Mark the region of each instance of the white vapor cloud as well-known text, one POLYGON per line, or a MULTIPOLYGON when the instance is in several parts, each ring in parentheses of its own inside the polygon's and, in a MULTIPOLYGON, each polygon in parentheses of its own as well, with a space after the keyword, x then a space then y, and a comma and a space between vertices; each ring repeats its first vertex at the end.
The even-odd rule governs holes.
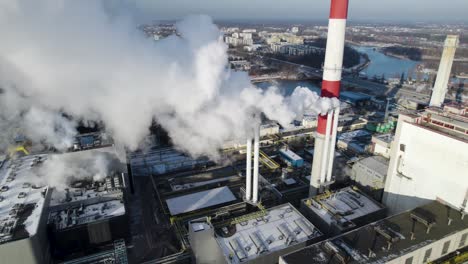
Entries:
MULTIPOLYGON (((103 1, 31 0, 0 0, 0 86, 4 92, 0 94, 0 129, 16 127, 32 139, 53 145, 60 150, 69 147, 73 138, 75 121, 81 119, 101 121, 116 141, 131 149, 136 149, 149 132, 148 128, 154 119, 167 130, 175 145, 180 149, 194 156, 206 155, 216 160, 220 146, 227 140, 245 138, 250 133, 255 122, 254 113, 263 112, 269 119, 276 120, 283 126, 288 126, 294 118, 300 116, 307 110, 324 113, 332 106, 337 104, 337 100, 322 99, 308 89, 299 87, 290 97, 284 98, 275 87, 263 91, 252 86, 246 73, 230 72, 227 66, 227 46, 223 43, 218 29, 207 16, 190 16, 175 25, 180 36, 173 35, 156 42, 145 37, 121 8, 118 14, 109 15, 103 1), (63 117, 62 113, 72 116, 74 120, 63 117)), ((0 146, 8 141, 5 137, 17 130, 11 129, 0 137, 0 146)))
POLYGON ((90 151, 78 153, 79 155, 74 154, 56 155, 49 155, 42 165, 30 171, 30 175, 27 175, 29 182, 38 186, 51 186, 60 192, 65 190, 72 182, 77 180, 100 181, 113 172, 109 170, 119 162, 116 157, 109 153, 103 152, 95 152, 90 151))

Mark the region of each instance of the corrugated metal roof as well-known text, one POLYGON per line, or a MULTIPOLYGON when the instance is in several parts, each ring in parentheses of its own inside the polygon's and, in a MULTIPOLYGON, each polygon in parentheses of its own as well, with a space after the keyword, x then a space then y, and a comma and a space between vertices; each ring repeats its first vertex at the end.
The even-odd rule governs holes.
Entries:
POLYGON ((190 194, 173 198, 166 200, 167 205, 172 216, 193 211, 229 202, 236 200, 236 198, 229 188, 225 186, 200 192, 190 194))

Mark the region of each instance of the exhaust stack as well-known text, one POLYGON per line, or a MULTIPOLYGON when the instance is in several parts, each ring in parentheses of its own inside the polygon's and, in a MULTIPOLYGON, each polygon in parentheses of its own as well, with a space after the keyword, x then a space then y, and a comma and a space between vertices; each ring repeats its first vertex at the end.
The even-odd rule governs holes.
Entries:
POLYGON ((247 140, 246 157, 246 198, 245 196, 246 201, 250 201, 251 200, 252 186, 252 165, 252 139, 250 138, 247 140))
POLYGON ((259 135, 260 129, 258 125, 254 130, 255 135, 254 136, 253 151, 254 155, 253 168, 253 180, 252 177, 252 140, 250 137, 247 141, 246 156, 246 187, 245 200, 252 203, 256 204, 258 201, 258 193, 259 183, 258 185, 259 177, 259 135))
MULTIPOLYGON (((343 57, 344 51, 346 22, 348 11, 348 0, 331 0, 331 4, 328 28, 328 33, 325 58, 321 96, 330 98, 339 97, 341 81, 343 57)), ((315 139, 315 145, 311 179, 309 192, 309 196, 316 195, 325 184, 331 181, 331 173, 333 165, 334 152, 336 140, 336 132, 338 123, 339 109, 335 109, 327 114, 318 116, 318 122, 317 131, 315 139)))
POLYGON ((444 48, 441 59, 439 67, 435 84, 433 90, 430 102, 430 106, 441 107, 444 101, 448 86, 448 82, 449 80, 455 54, 459 41, 459 35, 448 35, 446 39, 444 44, 444 48))
POLYGON ((258 185, 259 177, 259 129, 260 131, 259 126, 255 126, 254 146, 254 158, 253 179, 253 190, 252 201, 255 205, 258 201, 258 193, 259 183, 258 185))

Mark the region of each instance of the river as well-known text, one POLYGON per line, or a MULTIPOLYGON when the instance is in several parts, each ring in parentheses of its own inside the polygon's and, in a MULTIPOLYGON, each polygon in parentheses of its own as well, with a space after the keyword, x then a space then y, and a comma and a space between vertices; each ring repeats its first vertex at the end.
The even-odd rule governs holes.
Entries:
POLYGON ((366 74, 369 79, 375 76, 381 77, 383 73, 386 78, 390 78, 394 77, 399 78, 403 72, 408 77, 408 71, 412 72, 419 63, 408 59, 402 59, 385 55, 376 48, 368 46, 351 46, 361 53, 364 53, 368 55, 371 62, 368 67, 361 71, 366 74))
MULTIPOLYGON (((388 56, 369 46, 352 46, 360 52, 368 55, 371 62, 367 68, 362 71, 370 78, 374 77, 376 74, 379 78, 384 74, 386 78, 397 77, 398 79, 403 71, 407 77, 408 75, 408 71, 412 72, 418 64, 418 62, 405 59, 401 59, 394 57, 388 56)), ((254 84, 260 88, 265 89, 273 85, 278 87, 283 95, 290 95, 297 86, 309 87, 312 91, 319 92, 320 90, 316 83, 309 81, 301 81, 279 80, 275 80, 271 81, 261 82, 254 84)))

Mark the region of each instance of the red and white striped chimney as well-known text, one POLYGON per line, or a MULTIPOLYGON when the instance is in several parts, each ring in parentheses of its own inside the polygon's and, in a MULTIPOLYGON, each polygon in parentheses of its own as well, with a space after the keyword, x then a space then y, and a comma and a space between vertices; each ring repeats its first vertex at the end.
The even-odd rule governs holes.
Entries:
MULTIPOLYGON (((348 12, 348 0, 331 0, 331 5, 328 28, 328 33, 325 58, 321 96, 330 98, 339 97, 340 90, 345 38, 346 21, 348 12)), ((333 165, 336 132, 339 113, 339 109, 335 109, 328 114, 318 116, 318 123, 315 143, 313 163, 309 195, 313 195, 317 194, 327 181, 331 182, 331 169, 333 165)))

